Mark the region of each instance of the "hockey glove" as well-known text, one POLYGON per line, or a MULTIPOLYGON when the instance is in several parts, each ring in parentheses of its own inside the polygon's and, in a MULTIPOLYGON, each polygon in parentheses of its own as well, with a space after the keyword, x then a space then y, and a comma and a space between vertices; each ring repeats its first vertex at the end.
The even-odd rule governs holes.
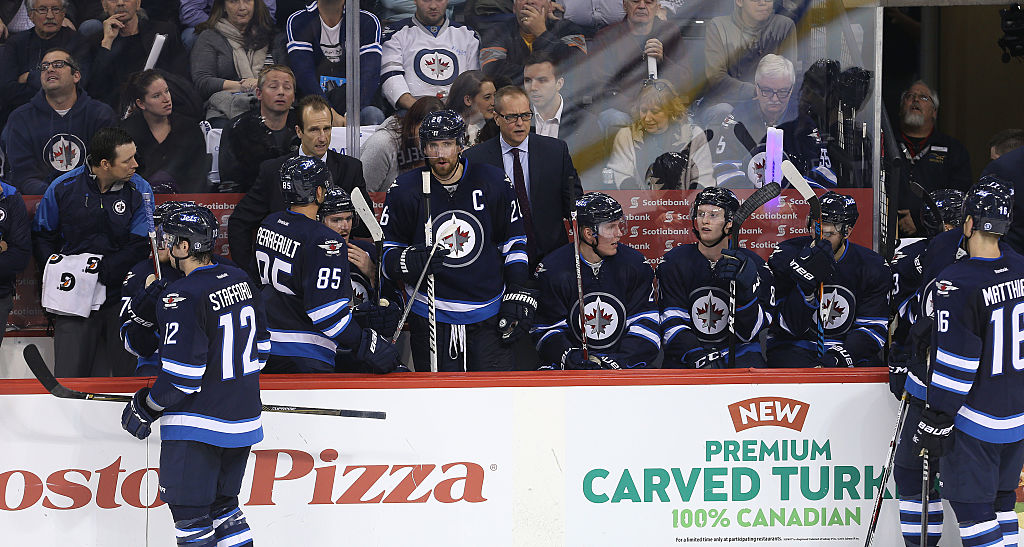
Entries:
POLYGON ((683 368, 708 369, 723 369, 728 367, 726 361, 727 353, 712 349, 704 348, 696 348, 687 352, 682 358, 683 368))
POLYGON ((152 282, 140 293, 135 296, 129 301, 129 305, 127 311, 132 321, 141 326, 147 328, 152 328, 155 324, 157 319, 156 314, 156 309, 162 295, 168 284, 167 280, 160 279, 152 282))
POLYGON ((149 406, 147 402, 150 390, 148 387, 144 387, 135 393, 131 401, 126 404, 122 414, 122 427, 128 432, 140 440, 147 438, 151 432, 151 424, 162 415, 162 412, 156 411, 149 406))
POLYGON ((734 249, 723 249, 722 258, 717 262, 714 273, 718 277, 727 282, 736 281, 736 301, 745 304, 754 298, 755 285, 759 282, 756 267, 748 257, 734 249))
POLYGON ((854 361, 852 355, 841 345, 837 344, 828 348, 822 357, 819 366, 825 368, 854 367, 854 361))
POLYGON ((889 371, 889 388, 892 394, 899 400, 901 399, 904 391, 907 378, 907 362, 909 355, 901 348, 893 348, 890 352, 888 365, 889 371))
POLYGON ((522 287, 510 286, 504 295, 499 310, 497 328, 503 343, 509 344, 515 341, 523 334, 528 334, 532 326, 533 318, 536 313, 538 303, 537 298, 538 291, 522 287))
POLYGON ((449 249, 438 246, 431 257, 431 247, 424 244, 417 244, 406 247, 400 251, 392 251, 386 255, 391 263, 389 270, 396 273, 409 287, 415 286, 420 277, 425 268, 427 274, 434 273, 443 266, 443 261, 449 251, 449 249))
POLYGON ((619 364, 613 359, 607 356, 590 353, 588 359, 584 359, 583 352, 581 349, 571 348, 564 352, 561 358, 562 368, 568 370, 589 370, 612 369, 616 370, 621 368, 619 364))
POLYGON ((365 301, 361 303, 353 309, 353 317, 359 326, 364 329, 371 329, 379 333, 392 333, 396 332, 403 311, 397 302, 391 302, 389 299, 388 306, 384 307, 375 304, 369 301, 365 301))
POLYGON ((798 257, 791 259, 789 263, 790 275, 798 285, 805 295, 816 295, 820 284, 826 282, 832 275, 835 270, 836 264, 831 244, 826 240, 821 240, 816 245, 812 245, 804 249, 798 257))
POLYGON ((950 447, 952 440, 951 435, 954 425, 954 417, 927 406, 922 411, 921 417, 913 437, 915 449, 919 451, 927 450, 929 458, 938 458, 950 447))
POLYGON ((400 363, 400 357, 396 347, 372 329, 363 329, 360 343, 354 354, 356 360, 367 365, 372 372, 379 374, 394 372, 400 363))

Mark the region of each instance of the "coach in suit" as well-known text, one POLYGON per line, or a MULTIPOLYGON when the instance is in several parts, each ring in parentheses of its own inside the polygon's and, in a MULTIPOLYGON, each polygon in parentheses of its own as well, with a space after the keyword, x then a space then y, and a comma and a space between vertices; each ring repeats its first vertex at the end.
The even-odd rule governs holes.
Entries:
MULTIPOLYGON (((286 208, 280 184, 280 168, 287 159, 297 154, 321 158, 326 163, 334 184, 350 193, 357 189, 366 194, 362 165, 359 160, 330 149, 332 122, 331 107, 321 96, 311 95, 304 98, 297 107, 299 124, 295 130, 301 140, 301 147, 295 152, 261 162, 258 177, 244 197, 235 207, 228 220, 228 241, 232 259, 255 279, 259 278, 253 250, 253 233, 267 215, 286 208)), ((354 229, 353 237, 369 237, 369 231, 361 225, 354 229)))
POLYGON ((525 221, 531 270, 547 254, 569 242, 562 219, 568 219, 576 197, 582 194, 582 188, 565 141, 530 133, 530 124, 533 114, 528 96, 520 87, 506 86, 495 93, 495 119, 501 134, 470 148, 463 153, 470 162, 487 163, 502 168, 516 188, 525 221))

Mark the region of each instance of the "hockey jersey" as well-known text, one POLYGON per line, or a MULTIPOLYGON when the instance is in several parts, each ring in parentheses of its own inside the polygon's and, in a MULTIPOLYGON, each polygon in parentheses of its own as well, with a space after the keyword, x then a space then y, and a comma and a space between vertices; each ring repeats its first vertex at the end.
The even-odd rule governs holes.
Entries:
MULTIPOLYGON (((615 254, 604 258, 599 264, 591 265, 581 258, 585 331, 588 348, 592 354, 607 355, 626 368, 650 368, 659 352, 661 343, 659 314, 654 299, 653 272, 639 251, 620 243, 615 254)), ((560 365, 562 354, 568 349, 581 347, 579 298, 575 269, 575 244, 569 243, 548 254, 536 268, 540 289, 539 304, 532 334, 543 365, 560 365)))
MULTIPOLYGON (((681 368, 683 356, 690 351, 703 348, 720 350, 728 356, 729 338, 729 283, 716 277, 710 262, 700 253, 696 243, 674 248, 667 253, 657 271, 659 299, 665 356, 664 368, 681 368)), ((739 249, 757 267, 758 279, 753 290, 755 297, 746 302, 736 301, 735 327, 739 342, 736 346, 736 362, 738 367, 764 367, 758 334, 772 324, 774 312, 774 279, 764 260, 748 249, 739 249)))
POLYGON ((993 259, 979 258, 965 259, 942 270, 935 285, 934 299, 936 324, 933 333, 934 363, 926 398, 928 405, 955 417, 954 425, 962 432, 983 441, 994 443, 1012 443, 1024 439, 1024 370, 1021 366, 1021 328, 1024 321, 1024 257, 1012 251, 1003 250, 1002 256, 993 259))
POLYGON ((923 239, 904 246, 896 251, 890 265, 893 276, 891 302, 894 303, 897 316, 903 321, 913 323, 916 319, 917 310, 915 304, 917 295, 922 283, 922 257, 929 243, 928 239, 923 239))
POLYGON ((335 355, 339 345, 352 349, 357 348, 363 331, 352 319, 349 307, 352 291, 346 245, 342 238, 324 225, 301 214, 287 210, 269 214, 257 231, 254 248, 266 303, 273 313, 268 317, 272 355, 286 357, 301 357, 324 363, 316 372, 330 372, 334 370, 335 355))
MULTIPOLYGON (((452 194, 432 176, 430 198, 434 239, 449 250, 442 269, 434 273, 437 321, 449 324, 473 324, 497 315, 506 284, 523 285, 528 277, 526 243, 522 214, 513 188, 502 170, 489 164, 473 163, 461 158, 465 170, 452 194)), ((387 194, 380 221, 384 232, 384 259, 387 266, 389 253, 400 253, 405 246, 425 243, 424 227, 426 215, 422 190, 422 173, 429 170, 427 166, 401 174, 387 194)), ((428 317, 425 281, 416 296, 411 312, 423 317, 428 317)), ((389 279, 398 280, 398 272, 384 268, 389 279)), ((413 298, 412 287, 407 285, 405 289, 407 298, 413 298)))
POLYGON ((263 302, 255 286, 242 270, 223 265, 212 264, 198 268, 169 286, 157 308, 157 321, 162 337, 160 347, 161 369, 151 389, 151 396, 158 405, 166 407, 160 422, 162 440, 190 440, 227 448, 249 446, 263 440, 259 373, 266 361, 270 348, 263 302))
POLYGON ((812 236, 801 236, 781 242, 768 260, 776 279, 779 320, 769 337, 768 348, 791 344, 812 352, 816 351, 817 325, 820 317, 827 313, 824 329, 826 347, 840 344, 847 349, 857 366, 878 366, 880 361, 880 352, 887 337, 889 302, 892 284, 891 273, 888 266, 880 256, 869 249, 847 241, 845 250, 838 260, 834 274, 824 281, 824 297, 819 301, 810 303, 789 275, 789 261, 812 243, 812 236))
POLYGON ((393 106, 403 94, 410 93, 413 97, 436 96, 443 99, 457 76, 466 71, 479 69, 479 37, 475 31, 464 25, 447 20, 439 27, 435 27, 436 33, 425 26, 413 16, 390 24, 385 28, 382 45, 381 76, 382 93, 393 106))

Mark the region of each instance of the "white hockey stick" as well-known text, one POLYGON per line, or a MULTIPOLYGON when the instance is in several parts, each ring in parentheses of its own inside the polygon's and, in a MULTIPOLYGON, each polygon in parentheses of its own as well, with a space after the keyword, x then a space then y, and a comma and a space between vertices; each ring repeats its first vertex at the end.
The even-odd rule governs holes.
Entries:
POLYGON ((375 246, 377 258, 377 281, 375 302, 379 305, 386 307, 386 304, 381 302, 381 287, 383 280, 381 273, 383 265, 382 257, 383 251, 383 231, 370 206, 367 202, 360 189, 355 188, 351 194, 351 200, 356 214, 363 223, 367 227, 375 246))
MULTIPOLYGON (((810 207, 809 219, 811 218, 815 228, 815 244, 821 239, 821 209, 819 199, 804 177, 790 160, 786 159, 782 163, 782 173, 791 186, 797 190, 810 207)), ((820 360, 825 350, 824 324, 827 318, 822 315, 821 304, 823 297, 823 283, 819 282, 819 286, 817 295, 819 305, 817 331, 817 356, 820 360)))

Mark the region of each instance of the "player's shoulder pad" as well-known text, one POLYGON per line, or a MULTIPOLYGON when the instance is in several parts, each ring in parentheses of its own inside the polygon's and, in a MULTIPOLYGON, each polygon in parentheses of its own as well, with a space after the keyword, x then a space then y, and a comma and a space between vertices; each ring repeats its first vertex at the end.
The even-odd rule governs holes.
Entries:
POLYGON ((665 253, 663 257, 662 266, 669 267, 687 267, 698 257, 699 253, 695 244, 684 244, 673 248, 665 253))
POLYGON ((621 263, 636 266, 642 265, 647 267, 646 256, 638 250, 625 243, 621 243, 617 246, 616 259, 621 263))
POLYGON ((863 265, 870 268, 883 268, 888 269, 889 265, 879 254, 871 249, 855 243, 848 241, 848 252, 852 252, 863 265))

